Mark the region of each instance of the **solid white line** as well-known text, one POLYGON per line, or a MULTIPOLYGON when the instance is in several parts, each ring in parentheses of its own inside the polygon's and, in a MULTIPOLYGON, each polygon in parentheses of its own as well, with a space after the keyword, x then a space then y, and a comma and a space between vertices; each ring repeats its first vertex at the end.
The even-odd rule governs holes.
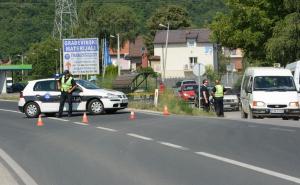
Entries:
POLYGON ((11 110, 4 109, 0 109, 0 111, 11 112, 15 113, 24 114, 22 112, 11 110))
POLYGON ((75 124, 84 126, 88 126, 89 125, 84 123, 78 122, 72 122, 75 124))
POLYGON ((163 145, 178 149, 183 150, 188 150, 188 148, 183 147, 179 145, 173 144, 171 143, 158 141, 158 143, 163 145))
POLYGON ((11 102, 18 102, 18 100, 12 100, 0 99, 0 101, 11 102))
POLYGON ((52 117, 48 117, 48 119, 59 120, 59 121, 68 122, 69 120, 58 118, 52 117))
POLYGON ((152 141, 154 139, 147 137, 146 137, 139 135, 131 133, 127 133, 128 136, 130 136, 141 139, 149 141, 152 141))
POLYGON ((277 172, 266 169, 248 164, 237 161, 219 156, 203 152, 195 152, 196 154, 204 156, 210 158, 225 162, 226 163, 227 163, 245 168, 258 172, 272 176, 283 179, 289 181, 294 182, 300 184, 300 179, 296 177, 291 176, 277 172))
POLYGON ((95 127, 98 129, 105 130, 106 131, 117 132, 117 130, 109 128, 103 127, 95 127))
POLYGON ((23 168, 19 165, 4 151, 0 148, 0 156, 14 171, 20 178, 22 180, 24 184, 29 185, 37 185, 37 184, 33 178, 28 174, 26 172, 23 168))
POLYGON ((269 129, 272 130, 283 131, 290 132, 295 132, 296 130, 291 129, 287 129, 281 128, 273 127, 269 129))

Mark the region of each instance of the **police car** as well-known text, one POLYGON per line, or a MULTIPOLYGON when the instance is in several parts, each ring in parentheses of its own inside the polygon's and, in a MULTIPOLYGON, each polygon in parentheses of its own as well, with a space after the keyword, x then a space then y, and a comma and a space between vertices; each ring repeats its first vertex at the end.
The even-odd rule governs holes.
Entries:
MULTIPOLYGON (((128 106, 128 99, 124 93, 118 91, 103 89, 88 81, 84 80, 76 80, 76 84, 78 85, 72 94, 73 98, 73 103, 72 107, 73 111, 85 111, 91 114, 113 113, 128 106)), ((47 116, 53 116, 59 111, 60 97, 61 92, 57 89, 57 83, 56 79, 50 79, 43 79, 31 81, 28 84, 20 94, 20 98, 18 103, 18 107, 21 112, 25 113, 27 117, 32 118, 38 117, 42 112, 47 116)), ((64 111, 68 111, 68 103, 66 102, 64 107, 64 111)))

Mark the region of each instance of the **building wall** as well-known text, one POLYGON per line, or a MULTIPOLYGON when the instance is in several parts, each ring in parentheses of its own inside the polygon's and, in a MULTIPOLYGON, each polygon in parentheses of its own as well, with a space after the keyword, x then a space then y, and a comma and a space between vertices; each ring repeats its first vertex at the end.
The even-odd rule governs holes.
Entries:
MULTIPOLYGON (((187 72, 193 71, 192 70, 192 66, 188 65, 190 64, 190 57, 196 57, 197 59, 197 63, 201 63, 205 65, 212 65, 213 67, 213 58, 214 60, 213 53, 214 55, 213 48, 213 44, 211 43, 197 43, 197 46, 192 48, 187 47, 186 43, 182 44, 169 44, 168 46, 167 53, 166 70, 165 68, 166 74, 166 78, 181 77, 185 77, 187 72)), ((156 44, 155 46, 154 44, 154 55, 156 56, 160 56, 162 60, 161 59, 161 64, 163 61, 163 54, 164 48, 161 47, 165 45, 160 45, 156 44)), ((161 72, 162 70, 162 65, 161 66, 161 72)))

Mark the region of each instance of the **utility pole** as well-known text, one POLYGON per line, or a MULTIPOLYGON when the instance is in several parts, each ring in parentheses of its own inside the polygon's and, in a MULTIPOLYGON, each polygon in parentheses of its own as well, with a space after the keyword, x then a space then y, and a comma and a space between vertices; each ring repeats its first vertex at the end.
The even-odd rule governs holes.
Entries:
MULTIPOLYGON (((62 39, 67 38, 73 37, 74 35, 73 28, 78 24, 78 20, 76 4, 76 0, 55 0, 55 16, 53 32, 53 37, 58 38, 61 42, 62 45, 62 39)), ((60 47, 60 73, 62 73, 62 67, 63 69, 62 62, 62 47, 60 47)))

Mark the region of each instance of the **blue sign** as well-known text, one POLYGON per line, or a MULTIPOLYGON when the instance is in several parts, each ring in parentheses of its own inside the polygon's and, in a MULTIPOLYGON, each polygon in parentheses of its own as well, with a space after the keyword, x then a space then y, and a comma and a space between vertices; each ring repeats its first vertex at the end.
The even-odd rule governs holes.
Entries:
POLYGON ((78 39, 63 39, 63 58, 64 70, 69 70, 72 74, 77 75, 95 74, 99 74, 99 43, 98 38, 80 38, 78 39))

